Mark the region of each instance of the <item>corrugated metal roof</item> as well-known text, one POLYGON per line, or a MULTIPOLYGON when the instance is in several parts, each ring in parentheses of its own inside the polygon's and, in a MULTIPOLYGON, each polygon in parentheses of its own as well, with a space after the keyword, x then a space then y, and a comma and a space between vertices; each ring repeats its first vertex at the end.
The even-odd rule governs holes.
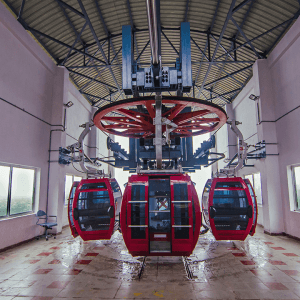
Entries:
MULTIPOLYGON (((233 2, 229 0, 213 0, 209 1, 199 0, 162 0, 160 5, 162 33, 161 38, 161 46, 162 62, 168 65, 174 64, 177 54, 174 48, 179 52, 180 48, 180 23, 187 20, 191 25, 192 67, 193 79, 195 83, 194 90, 189 95, 221 105, 233 101, 236 96, 252 75, 252 65, 259 57, 266 58, 277 43, 299 15, 299 1, 295 0, 282 1, 278 0, 253 0, 235 1, 232 17, 224 30, 221 42, 218 42, 226 21, 228 13, 233 2), (208 35, 210 44, 210 55, 208 51, 208 35), (214 58, 214 62, 208 60, 214 58)), ((70 70, 70 76, 80 91, 92 105, 102 106, 112 101, 122 100, 125 96, 120 90, 122 86, 122 39, 121 35, 122 25, 134 25, 135 38, 134 57, 138 57, 149 41, 146 7, 146 0, 112 0, 108 1, 90 0, 81 0, 100 44, 102 49, 99 49, 88 23, 83 30, 86 20, 78 0, 49 0, 45 1, 35 0, 1 0, 11 9, 16 16, 22 11, 19 20, 26 29, 30 31, 51 56, 57 64, 63 64, 70 70), (80 38, 74 46, 78 33, 82 31, 80 38), (66 58, 71 50, 71 55, 66 58), (105 64, 108 60, 110 65, 105 64)), ((149 44, 137 62, 144 66, 149 65, 151 52, 149 44)))

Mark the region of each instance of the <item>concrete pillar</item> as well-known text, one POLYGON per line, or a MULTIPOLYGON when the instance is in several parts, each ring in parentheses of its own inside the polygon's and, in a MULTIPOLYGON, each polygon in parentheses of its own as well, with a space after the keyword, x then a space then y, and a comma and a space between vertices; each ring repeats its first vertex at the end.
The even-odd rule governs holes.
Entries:
MULTIPOLYGON (((63 221, 64 199, 65 173, 65 166, 58 164, 59 152, 58 153, 59 147, 66 147, 66 135, 63 126, 51 126, 51 131, 50 160, 48 190, 48 215, 53 215, 57 216, 58 226, 53 228, 53 232, 61 232, 63 221)), ((56 125, 64 125, 64 112, 65 108, 63 104, 67 102, 68 97, 67 88, 67 83, 69 80, 69 75, 67 70, 62 67, 57 67, 56 73, 54 79, 52 106, 52 112, 51 124, 56 125)))
MULTIPOLYGON (((267 156, 265 159, 261 160, 262 166, 261 171, 263 206, 263 223, 265 231, 269 233, 281 233, 284 231, 283 208, 281 196, 281 188, 279 170, 279 156, 267 156)), ((269 69, 267 60, 257 60, 253 67, 253 75, 255 78, 255 82, 259 83, 255 87, 255 95, 260 96, 259 100, 259 109, 260 121, 257 128, 259 140, 264 140, 268 143, 277 143, 277 139, 275 122, 275 98, 273 93, 274 89, 272 80, 269 69)), ((267 154, 278 153, 277 145, 267 145, 266 150, 267 154)))

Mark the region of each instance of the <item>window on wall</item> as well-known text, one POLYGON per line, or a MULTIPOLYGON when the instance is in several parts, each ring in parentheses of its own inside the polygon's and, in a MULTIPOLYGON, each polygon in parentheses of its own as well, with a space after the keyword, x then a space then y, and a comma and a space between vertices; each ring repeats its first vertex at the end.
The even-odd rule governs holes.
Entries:
POLYGON ((295 210, 300 210, 300 166, 296 166, 298 167, 292 167, 293 184, 295 196, 294 198, 295 200, 295 210))
POLYGON ((261 182, 261 175, 258 171, 258 173, 256 173, 248 175, 245 176, 246 179, 249 179, 250 182, 253 187, 256 197, 258 205, 262 205, 262 199, 261 182))
POLYGON ((33 212, 34 199, 35 177, 35 170, 30 168, 18 167, 4 165, 0 165, 0 217, 5 217, 24 213, 33 212))
POLYGON ((81 181, 82 179, 82 177, 78 176, 70 175, 66 175, 65 178, 65 197, 64 201, 65 205, 67 205, 70 192, 72 186, 74 181, 81 181))

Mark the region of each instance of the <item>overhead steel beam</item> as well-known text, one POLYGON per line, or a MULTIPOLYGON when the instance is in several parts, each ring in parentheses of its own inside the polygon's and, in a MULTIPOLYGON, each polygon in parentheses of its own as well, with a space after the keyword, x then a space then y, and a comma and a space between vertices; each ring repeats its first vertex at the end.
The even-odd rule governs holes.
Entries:
MULTIPOLYGON (((234 62, 234 59, 231 55, 227 50, 225 47, 224 48, 220 42, 220 47, 224 50, 228 57, 229 56, 234 62)), ((209 35, 216 41, 214 42, 218 42, 218 40, 213 36, 215 35, 211 34, 209 35)))
POLYGON ((218 79, 204 85, 204 87, 207 87, 211 86, 211 85, 223 80, 228 78, 229 77, 237 74, 244 71, 249 69, 252 68, 252 65, 248 65, 250 66, 247 66, 230 74, 222 77, 218 79))
MULTIPOLYGON (((68 66, 68 68, 72 69, 76 69, 76 68, 80 69, 89 68, 108 68, 108 65, 82 65, 84 66, 80 65, 82 66, 68 66)), ((110 65, 113 66, 120 66, 117 64, 112 64, 114 65, 110 65)))
MULTIPOLYGON (((228 23, 231 18, 232 14, 232 11, 236 2, 236 0, 232 0, 227 16, 222 29, 219 39, 216 46, 212 57, 212 61, 214 61, 215 58, 219 47, 223 36, 227 27, 228 23)), ((209 66, 203 81, 201 86, 200 91, 202 91, 204 87, 206 81, 209 73, 211 69, 212 65, 213 64, 209 64, 209 66)))
POLYGON ((243 1, 233 9, 233 13, 234 13, 244 6, 250 2, 254 1, 252 0, 245 0, 243 1))
POLYGON ((186 6, 184 18, 184 22, 187 22, 187 18, 189 7, 189 0, 186 0, 186 6))
POLYGON ((96 98, 101 100, 94 102, 97 103, 101 101, 106 101, 112 103, 110 102, 114 102, 112 101, 104 98, 111 96, 110 95, 113 93, 110 93, 107 95, 103 97, 96 96, 85 92, 80 91, 80 93, 88 96, 91 97, 96 98))
MULTIPOLYGON (((215 23, 215 21, 219 7, 220 3, 221 0, 218 0, 215 11, 212 22, 210 27, 210 31, 213 30, 214 25, 215 23)), ((194 81, 196 83, 197 81, 201 70, 202 64, 203 61, 205 56, 203 55, 202 54, 201 62, 198 69, 197 74, 194 81)), ((208 42, 207 41, 204 49, 204 54, 206 51, 208 46, 208 42)), ((201 91, 200 93, 199 91, 199 97, 200 95, 201 91)))
POLYGON ((195 45, 202 54, 203 56, 204 54, 204 56, 207 60, 208 62, 209 60, 209 59, 203 51, 191 36, 190 38, 195 45))
POLYGON ((231 17, 231 20, 235 26, 236 26, 240 33, 246 41, 248 45, 249 44, 251 48, 258 58, 262 58, 262 56, 260 55, 252 44, 243 31, 239 26, 233 17, 231 17))
MULTIPOLYGON (((245 64, 251 64, 255 63, 255 60, 247 61, 231 61, 233 60, 227 61, 216 61, 210 62, 207 60, 208 61, 203 61, 202 63, 220 64, 242 64, 240 63, 245 64)), ((192 61, 192 64, 199 64, 202 62, 200 62, 192 61)))
POLYGON ((170 44, 173 49, 177 54, 179 57, 179 53, 172 43, 167 37, 163 31, 161 31, 161 32, 166 39, 169 44, 170 44))
MULTIPOLYGON (((112 41, 111 38, 111 34, 108 29, 101 11, 99 4, 97 0, 95 0, 96 8, 104 28, 106 34, 108 38, 110 38, 109 40, 114 56, 114 57, 110 63, 111 64, 116 59, 118 64, 121 65, 117 57, 122 48, 122 46, 118 52, 116 52, 112 41)), ((119 71, 122 72, 120 65, 119 67, 119 71)))
POLYGON ((17 19, 21 18, 22 16, 25 4, 25 0, 22 0, 21 6, 19 12, 17 19))
POLYGON ((85 18, 84 14, 83 14, 77 10, 73 7, 64 2, 65 1, 59 0, 55 0, 58 2, 63 6, 68 9, 80 16, 80 17, 85 18))
MULTIPOLYGON (((58 58, 54 56, 50 50, 47 47, 44 43, 39 37, 38 35, 33 32, 31 32, 32 34, 40 44, 52 58, 56 63, 58 62, 58 58)), ((3 1, 15 15, 17 17, 18 15, 18 14, 14 8, 7 0, 3 0, 3 1)), ((22 26, 23 26, 25 30, 28 30, 28 24, 20 17, 19 19, 18 17, 17 19, 22 26)))
MULTIPOLYGON (((291 18, 272 28, 259 35, 255 37, 248 41, 251 42, 255 41, 255 40, 260 38, 265 35, 268 34, 274 30, 275 30, 285 25, 285 24, 289 24, 290 25, 292 21, 293 21, 299 17, 300 11, 299 9, 296 14, 291 18)), ((246 46, 249 43, 247 42, 243 43, 239 43, 241 44, 236 48, 229 51, 230 52, 236 51, 237 50, 241 48, 246 46)), ((225 56, 225 54, 224 54, 220 56, 216 58, 219 59, 225 56)), ((285 29, 286 30, 288 27, 285 29)), ((274 47, 274 44, 273 45, 274 47)))
POLYGON ((75 46, 79 41, 84 30, 87 24, 88 23, 85 23, 82 28, 80 32, 78 34, 71 48, 70 48, 68 53, 64 59, 61 65, 64 65, 69 57, 69 56, 73 50, 75 46))
POLYGON ((148 40, 148 41, 144 47, 139 55, 136 60, 140 60, 139 59, 146 49, 150 43, 150 40, 148 40))
MULTIPOLYGON (((83 13, 88 24, 90 28, 90 30, 102 55, 102 56, 104 59, 106 64, 109 65, 109 63, 105 54, 99 41, 94 29, 90 20, 83 4, 81 0, 77 0, 81 10, 83 13)), ((113 79, 113 80, 115 83, 119 92, 121 93, 121 90, 119 85, 112 70, 111 66, 109 66, 109 70, 113 79)))
MULTIPOLYGON (((266 55, 270 53, 270 52, 277 43, 285 33, 288 29, 292 22, 299 17, 300 13, 300 10, 298 10, 296 14, 295 14, 293 18, 292 18, 288 21, 286 26, 277 38, 271 47, 266 51, 266 55)), ((300 3, 300 0, 298 0, 299 1, 300 3)))
POLYGON ((206 90, 206 91, 211 93, 217 96, 217 98, 219 98, 229 104, 231 103, 230 99, 228 99, 221 95, 211 90, 209 90, 205 88, 203 89, 206 90))
MULTIPOLYGON (((54 38, 35 29, 28 26, 28 30, 31 32, 34 32, 51 40, 67 48, 72 49, 72 46, 69 45, 54 38)), ((94 57, 75 48, 73 48, 73 50, 83 55, 85 55, 94 59, 104 64, 106 64, 106 62, 97 58, 94 57)))
MULTIPOLYGON (((115 87, 111 85, 96 79, 91 77, 77 72, 72 70, 67 67, 66 67, 69 71, 70 72, 71 72, 79 76, 81 76, 88 79, 101 84, 109 87, 113 89, 117 90, 117 87, 115 87)), ((97 74, 96 78, 98 76, 97 74)))

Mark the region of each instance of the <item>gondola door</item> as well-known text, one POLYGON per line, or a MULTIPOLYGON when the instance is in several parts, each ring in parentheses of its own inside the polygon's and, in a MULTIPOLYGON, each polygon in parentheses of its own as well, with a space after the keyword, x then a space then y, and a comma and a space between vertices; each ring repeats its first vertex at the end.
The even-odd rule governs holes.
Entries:
POLYGON ((150 177, 149 180, 149 246, 150 254, 153 253, 154 254, 171 253, 172 246, 171 243, 171 196, 170 181, 169 177, 165 178, 150 177))
POLYGON ((187 181, 184 175, 179 176, 171 176, 171 196, 172 202, 171 206, 172 228, 172 247, 174 255, 177 251, 178 256, 182 252, 190 252, 192 248, 193 238, 193 223, 192 198, 191 181, 187 181))

